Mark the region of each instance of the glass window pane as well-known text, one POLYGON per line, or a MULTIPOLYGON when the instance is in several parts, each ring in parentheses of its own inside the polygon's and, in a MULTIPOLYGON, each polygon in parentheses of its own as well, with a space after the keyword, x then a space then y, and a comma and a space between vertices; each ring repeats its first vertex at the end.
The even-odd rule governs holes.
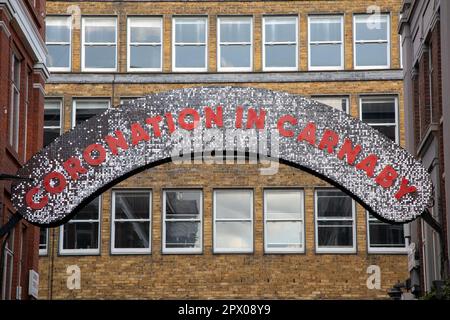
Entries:
POLYGON ((221 45, 221 52, 220 63, 222 68, 247 68, 251 67, 250 63, 251 57, 251 45, 221 45))
POLYGON ((116 57, 116 46, 85 46, 85 68, 116 68, 116 63, 115 61, 116 57))
POLYGON ((328 247, 346 247, 344 246, 353 247, 353 227, 351 221, 318 221, 318 245, 328 247))
POLYGON ((267 19, 265 26, 265 42, 296 42, 296 28, 295 19, 291 22, 281 20, 278 24, 275 19, 272 23, 271 19, 267 19))
POLYGON ((48 46, 47 44, 48 53, 48 57, 47 55, 48 61, 47 60, 49 67, 58 68, 67 68, 69 67, 70 59, 70 45, 55 45, 49 44, 48 46))
POLYGON ((252 222, 217 222, 215 226, 215 249, 233 249, 250 250, 253 248, 252 231, 252 222))
POLYGON ((321 22, 315 22, 312 20, 310 24, 310 41, 342 41, 342 26, 340 20, 328 20, 320 19, 321 22))
POLYGON ((240 190, 232 191, 227 190, 225 191, 215 191, 215 202, 216 218, 219 219, 223 218, 226 219, 252 219, 252 203, 253 199, 251 191, 244 190, 240 190))
POLYGON ((71 222, 64 225, 63 244, 63 249, 98 249, 98 232, 99 222, 71 222))
POLYGON ((292 45, 265 45, 265 51, 266 67, 296 67, 296 45, 294 44, 292 45))
POLYGON ((310 50, 310 65, 313 67, 341 67, 342 63, 341 50, 341 44, 321 44, 319 45, 311 45, 310 50))
POLYGON ((39 249, 42 250, 48 249, 47 248, 47 229, 45 228, 40 228, 40 234, 39 249))
POLYGON ((107 109, 105 108, 93 108, 87 109, 81 108, 77 108, 76 111, 76 124, 80 124, 80 123, 89 119, 94 116, 99 114, 105 111, 107 109))
POLYGON ((170 221, 166 221, 166 235, 165 244, 166 248, 200 248, 201 232, 201 227, 200 222, 170 221))
POLYGON ((388 100, 362 100, 362 121, 370 123, 394 123, 394 125, 396 121, 395 110, 395 99, 388 100))
POLYGON ((60 129, 54 129, 44 128, 44 136, 43 147, 45 147, 55 140, 56 138, 60 136, 60 129))
POLYGON ((59 22, 51 22, 46 24, 46 42, 70 42, 70 28, 66 24, 67 19, 65 18, 59 22))
POLYGON ((325 196, 325 194, 320 191, 318 194, 317 202, 318 212, 318 217, 329 218, 333 217, 342 218, 352 218, 352 199, 348 196, 341 192, 340 194, 336 194, 333 196, 325 196))
POLYGON ((277 222, 267 222, 266 226, 267 246, 269 248, 302 248, 302 222, 277 222))
POLYGON ((165 210, 166 210, 165 214, 167 219, 200 219, 201 197, 201 191, 194 191, 185 190, 181 191, 165 191, 165 210))
POLYGON ((377 130, 381 132, 393 141, 395 142, 396 140, 396 126, 385 126, 373 125, 372 127, 377 130))
POLYGON ((315 100, 319 102, 339 110, 342 111, 347 112, 347 98, 335 97, 313 97, 313 100, 315 100))
POLYGON ((60 126, 60 113, 59 102, 53 103, 51 103, 45 102, 44 113, 44 127, 47 126, 60 126), (56 104, 56 108, 52 107, 56 104))
POLYGON ((115 221, 115 231, 114 248, 149 248, 150 240, 150 225, 149 221, 137 222, 129 222, 115 221))
POLYGON ((243 21, 244 20, 236 20, 232 21, 230 20, 220 20, 220 42, 251 42, 251 19, 243 21))
POLYGON ((97 197, 80 210, 72 219, 72 221, 79 220, 98 220, 99 218, 100 198, 101 197, 97 197))
POLYGON ((115 43, 116 39, 116 30, 115 26, 111 24, 109 25, 105 25, 100 22, 96 25, 85 25, 85 37, 84 41, 89 43, 93 43, 97 42, 102 43, 115 43))
POLYGON ((152 43, 156 42, 157 43, 161 42, 161 20, 139 19, 131 19, 130 22, 130 42, 147 43, 152 43))
POLYGON ((202 19, 197 19, 195 20, 176 20, 175 25, 175 43, 206 43, 206 20, 202 19))
POLYGON ((150 219, 150 194, 146 192, 138 192, 134 193, 128 192, 115 192, 115 219, 150 219))
POLYGON ((130 68, 161 68, 161 46, 147 46, 141 45, 139 46, 130 46, 130 68))
POLYGON ((388 66, 388 55, 387 51, 388 45, 387 43, 367 43, 363 44, 356 44, 356 62, 357 66, 388 66))
POLYGON ((205 54, 205 46, 203 45, 198 46, 195 45, 191 46, 175 46, 175 68, 205 68, 205 61, 206 63, 205 54))
POLYGON ((370 247, 379 247, 404 248, 405 246, 404 232, 403 225, 392 225, 388 224, 378 221, 369 221, 370 235, 370 247))
POLYGON ((387 19, 382 19, 385 21, 378 21, 371 16, 370 20, 366 20, 366 22, 356 22, 356 41, 361 40, 388 40, 388 36, 387 19))
POLYGON ((273 190, 265 192, 266 214, 266 219, 277 219, 281 218, 286 219, 301 219, 303 210, 302 195, 301 191, 283 191, 273 190))

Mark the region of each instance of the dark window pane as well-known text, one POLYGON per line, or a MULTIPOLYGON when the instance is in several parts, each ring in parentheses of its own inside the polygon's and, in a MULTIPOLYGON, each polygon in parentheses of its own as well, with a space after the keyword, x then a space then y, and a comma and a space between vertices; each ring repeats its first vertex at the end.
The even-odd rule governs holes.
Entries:
POLYGON ((396 247, 401 248, 405 247, 404 230, 402 225, 392 225, 388 224, 378 221, 369 221, 370 235, 370 247, 390 247, 394 248, 396 247))
POLYGON ((73 218, 72 220, 98 220, 99 218, 100 198, 101 197, 97 197, 80 210, 73 218))
POLYGON ((161 46, 147 46, 141 45, 139 46, 130 46, 130 68, 161 68, 161 46))
POLYGON ((370 123, 391 123, 395 124, 396 120, 395 111, 395 98, 390 100, 363 100, 362 105, 362 121, 370 123))
POLYGON ((353 229, 351 221, 318 221, 318 245, 322 247, 353 247, 353 229))
POLYGON ((120 192, 115 192, 115 219, 149 219, 150 205, 149 201, 150 201, 148 193, 142 193, 120 192))
POLYGON ((82 122, 87 120, 96 115, 103 113, 106 109, 107 108, 87 108, 89 109, 81 108, 77 108, 76 113, 76 124, 80 124, 82 122))
POLYGON ((200 240, 201 236, 200 231, 200 222, 180 222, 166 221, 166 238, 165 240, 166 248, 200 248, 200 240))
POLYGON ((60 129, 50 129, 44 128, 44 136, 43 147, 45 147, 55 140, 56 138, 60 136, 60 129))
POLYGON ((40 234, 39 249, 43 250, 47 249, 47 229, 45 228, 40 228, 40 234))
POLYGON ((393 141, 395 142, 396 140, 396 126, 381 126, 377 125, 377 126, 374 125, 373 127, 384 134, 393 141))
POLYGON ((345 217, 352 218, 352 199, 348 196, 341 192, 336 192, 334 196, 325 196, 326 191, 324 192, 320 191, 318 194, 317 204, 318 208, 318 217, 324 217, 328 218, 335 217, 341 218, 345 217))
POLYGON ((69 222, 64 225, 63 249, 98 249, 98 222, 69 222))
POLYGON ((149 248, 150 230, 150 225, 149 221, 141 222, 131 222, 115 221, 115 235, 114 248, 149 248))
POLYGON ((166 191, 166 219, 184 219, 189 218, 200 219, 200 191, 166 191))

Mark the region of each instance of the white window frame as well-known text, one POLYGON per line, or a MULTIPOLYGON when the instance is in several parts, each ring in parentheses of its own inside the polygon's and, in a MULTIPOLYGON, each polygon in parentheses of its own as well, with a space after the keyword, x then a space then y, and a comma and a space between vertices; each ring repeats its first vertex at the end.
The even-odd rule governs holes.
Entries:
POLYGON ((343 15, 309 15, 308 18, 308 70, 313 71, 343 70, 344 70, 345 49, 344 46, 344 19, 343 15), (317 45, 324 44, 340 44, 341 50, 341 61, 340 66, 311 66, 311 44, 317 45), (320 22, 316 21, 315 23, 327 23, 325 20, 328 18, 329 20, 334 19, 339 19, 341 26, 341 41, 311 41, 311 22, 316 19, 321 20, 320 22))
POLYGON ((71 120, 72 128, 74 128, 76 124, 76 113, 77 109, 92 109, 94 108, 86 107, 77 107, 77 102, 80 101, 87 102, 85 101, 100 102, 107 102, 108 106, 109 107, 105 108, 105 111, 111 107, 111 101, 110 99, 100 98, 75 98, 73 99, 72 118, 71 120))
POLYGON ((1 282, 2 286, 0 289, 1 290, 0 295, 0 299, 5 300, 11 300, 13 296, 12 292, 13 290, 13 282, 14 260, 14 251, 15 229, 12 229, 9 238, 6 242, 5 250, 2 252, 3 254, 2 260, 3 264, 2 269, 3 267, 3 278, 1 282), (6 256, 10 257, 7 262, 6 256), (10 290, 7 292, 7 288, 10 290), (11 247, 8 245, 11 244, 11 247))
MULTIPOLYGON (((392 96, 387 95, 383 96, 373 95, 374 96, 367 95, 365 96, 360 96, 359 99, 359 110, 360 120, 363 121, 362 114, 362 110, 363 100, 380 100, 386 99, 384 100, 394 99, 395 105, 395 142, 399 144, 399 119, 398 102, 398 98, 399 97, 390 95, 392 96)), ((379 126, 393 126, 393 123, 378 123, 364 122, 369 125, 375 129, 379 126)))
POLYGON ((147 16, 131 16, 133 17, 128 17, 127 22, 127 72, 161 72, 163 63, 163 20, 161 17, 147 16), (131 60, 131 45, 152 46, 160 46, 160 68, 133 68, 130 66, 131 60), (138 21, 146 21, 159 22, 160 28, 160 36, 161 42, 139 42, 131 43, 131 25, 133 20, 138 21))
MULTIPOLYGON (((348 114, 350 114, 350 100, 348 95, 315 95, 310 97, 312 98, 310 99, 315 100, 321 103, 324 103, 322 102, 317 100, 321 99, 345 99, 346 101, 346 105, 347 109, 346 111, 342 110, 340 110, 338 111, 342 111, 348 114)), ((333 108, 337 110, 339 109, 333 108)))
POLYGON ((60 226, 59 247, 59 254, 62 255, 100 255, 101 249, 101 232, 102 228, 101 224, 102 216, 102 211, 103 207, 102 203, 103 197, 99 196, 99 200, 98 219, 69 220, 67 223, 60 226), (98 248, 94 249, 63 249, 64 233, 64 228, 66 224, 73 223, 84 223, 86 222, 93 223, 98 222, 98 248))
POLYGON ((63 116, 62 99, 56 98, 47 98, 49 99, 45 99, 44 106, 44 114, 46 109, 55 109, 59 110, 60 119, 59 126, 45 126, 44 124, 44 131, 45 133, 45 129, 59 129, 59 132, 61 136, 63 124, 63 116), (58 103, 58 107, 47 107, 45 106, 45 102, 56 102, 58 103))
MULTIPOLYGON (((391 64, 391 55, 390 51, 391 45, 391 21, 390 14, 381 14, 379 15, 382 20, 386 16, 387 26, 387 40, 380 39, 376 40, 356 40, 356 28, 357 20, 361 20, 365 18, 363 17, 370 18, 374 16, 371 14, 357 14, 353 16, 353 55, 354 69, 357 70, 385 69, 389 69, 391 64), (387 43, 387 65, 375 65, 369 66, 363 65, 361 66, 357 65, 357 57, 356 50, 357 44, 369 44, 371 43, 387 43)), ((373 23, 376 21, 370 21, 373 23)))
POLYGON ((11 98, 9 110, 8 121, 8 142, 11 147, 19 154, 20 119, 21 107, 21 79, 22 63, 20 57, 14 53, 13 53, 11 57, 11 98), (19 75, 18 73, 16 84, 16 64, 17 62, 19 75), (17 101, 15 97, 17 93, 17 101))
POLYGON ((341 254, 352 253, 356 253, 357 249, 356 226, 357 228, 356 219, 356 210, 355 201, 351 198, 352 204, 352 218, 318 218, 318 192, 323 191, 327 191, 340 190, 335 188, 316 188, 314 191, 314 196, 315 224, 315 249, 317 253, 341 254), (318 228, 319 230, 319 225, 318 221, 352 221, 352 247, 319 247, 319 235, 318 228))
MULTIPOLYGON (((294 71, 298 70, 298 16, 263 16, 262 40, 263 54, 262 53, 263 65, 263 71, 294 71), (291 45, 295 44, 295 67, 266 67, 266 45, 291 45), (295 42, 290 41, 286 42, 266 42, 265 35, 266 34, 265 29, 267 24, 269 24, 267 20, 278 20, 282 22, 276 22, 272 24, 282 24, 284 21, 295 20, 295 42)), ((252 50, 253 53, 253 47, 252 50)))
POLYGON ((249 72, 253 71, 253 28, 253 17, 249 16, 223 16, 217 18, 217 70, 220 72, 249 72), (220 37, 220 30, 222 21, 228 21, 232 20, 237 21, 241 20, 242 21, 250 21, 250 43, 246 42, 226 42, 226 44, 231 45, 250 45, 250 67, 221 67, 220 61, 221 59, 221 45, 222 43, 220 37))
POLYGON ((230 189, 217 189, 213 190, 213 219, 214 223, 213 230, 213 253, 254 253, 254 190, 246 188, 238 189, 230 189), (251 222, 251 248, 246 250, 245 249, 223 248, 217 248, 216 245, 217 225, 216 227, 217 222, 241 222, 239 221, 246 222, 251 222), (216 216, 217 211, 216 206, 217 192, 236 192, 241 191, 250 192, 251 196, 251 201, 250 205, 251 215, 250 219, 239 219, 231 218, 232 219, 225 218, 227 219, 222 218, 218 219, 216 216))
POLYGON ((152 191, 149 189, 112 189, 111 210, 111 240, 110 242, 111 254, 150 254, 152 251, 152 191), (149 235, 148 233, 149 241, 149 248, 115 248, 115 222, 148 222, 149 226, 149 235), (116 219, 116 193, 145 194, 149 195, 149 215, 148 219, 116 219))
MULTIPOLYGON (((409 248, 408 238, 404 237, 405 241, 404 247, 375 247, 371 246, 370 235, 370 221, 374 222, 379 220, 374 217, 372 218, 371 219, 370 214, 367 210, 366 213, 366 221, 367 239, 367 243, 368 253, 390 254, 404 254, 408 253, 408 246, 409 248)), ((381 220, 380 223, 384 223, 381 220)))
POLYGON ((39 256, 46 256, 48 253, 48 248, 49 242, 48 244, 49 238, 49 229, 47 228, 45 228, 46 238, 46 244, 45 249, 41 249, 40 246, 40 240, 39 243, 39 256))
POLYGON ((82 18, 82 41, 81 45, 82 49, 81 66, 81 71, 86 72, 113 72, 117 70, 118 52, 118 47, 117 43, 118 37, 117 17, 109 16, 87 16, 82 18), (85 67, 85 48, 89 45, 95 45, 99 46, 103 45, 106 46, 110 46, 115 45, 115 68, 91 68, 85 67), (85 29, 87 20, 109 20, 114 21, 115 31, 115 42, 113 43, 109 42, 105 42, 85 43, 85 29))
POLYGON ((162 240, 162 254, 201 254, 203 251, 203 191, 200 189, 180 189, 177 188, 173 189, 163 189, 163 209, 162 213, 163 217, 162 240), (166 192, 193 192, 194 190, 200 194, 199 203, 199 207, 200 213, 198 219, 166 219, 166 192), (197 222, 199 225, 200 240, 200 244, 199 248, 166 248, 166 221, 181 222, 197 222))
POLYGON ((266 188, 264 191, 264 252, 269 254, 280 253, 305 253, 305 212, 304 191, 301 189, 294 189, 284 188, 277 189, 266 188), (301 217, 296 219, 291 218, 289 219, 285 218, 279 219, 281 218, 276 219, 272 218, 270 220, 267 216, 267 198, 266 194, 269 192, 277 192, 281 193, 286 192, 294 192, 300 192, 301 204, 300 206, 301 210, 301 217), (267 222, 301 222, 302 226, 301 235, 301 248, 268 248, 267 222))
POLYGON ((72 18, 71 16, 57 16, 51 15, 46 17, 46 25, 49 21, 56 20, 65 20, 66 25, 69 29, 69 42, 50 42, 46 41, 46 45, 69 45, 69 58, 68 56, 69 62, 68 67, 49 67, 49 70, 53 72, 58 72, 71 71, 72 49, 72 30, 71 26, 72 18))
POLYGON ((176 16, 172 18, 172 67, 172 72, 208 72, 208 17, 204 16, 184 16, 176 17, 176 16), (204 20, 205 24, 205 43, 176 43, 176 25, 177 21, 186 20, 200 20, 198 19, 204 20), (200 68, 198 67, 187 67, 189 68, 182 67, 176 68, 176 52, 175 47, 178 45, 186 45, 205 46, 205 66, 200 68))

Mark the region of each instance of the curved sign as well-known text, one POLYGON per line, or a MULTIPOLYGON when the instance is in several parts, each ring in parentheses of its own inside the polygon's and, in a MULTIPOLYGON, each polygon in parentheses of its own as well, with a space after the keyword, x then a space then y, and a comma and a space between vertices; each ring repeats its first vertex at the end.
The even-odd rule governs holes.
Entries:
POLYGON ((403 223, 415 219, 428 207, 432 196, 432 185, 430 177, 425 168, 407 152, 381 133, 347 114, 317 102, 296 95, 262 89, 239 87, 199 87, 153 94, 107 111, 82 123, 60 137, 38 153, 19 170, 18 175, 33 179, 20 182, 13 186, 13 204, 21 215, 31 223, 43 226, 55 226, 64 223, 89 201, 120 181, 147 168, 173 160, 174 155, 209 154, 222 159, 224 154, 244 152, 261 156, 303 169, 324 179, 344 190, 380 219, 393 223, 403 223))

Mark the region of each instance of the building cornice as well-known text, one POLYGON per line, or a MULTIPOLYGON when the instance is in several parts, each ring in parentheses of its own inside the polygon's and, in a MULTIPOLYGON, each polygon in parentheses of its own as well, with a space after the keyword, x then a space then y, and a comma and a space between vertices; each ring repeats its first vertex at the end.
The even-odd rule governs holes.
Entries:
POLYGON ((101 83, 124 83, 131 84, 160 83, 275 83, 304 82, 329 82, 352 81, 403 81, 403 72, 400 68, 393 70, 369 70, 347 71, 319 72, 273 72, 241 73, 191 73, 187 74, 171 73, 145 74, 123 73, 52 73, 47 83, 52 84, 88 83, 92 84, 101 83))

